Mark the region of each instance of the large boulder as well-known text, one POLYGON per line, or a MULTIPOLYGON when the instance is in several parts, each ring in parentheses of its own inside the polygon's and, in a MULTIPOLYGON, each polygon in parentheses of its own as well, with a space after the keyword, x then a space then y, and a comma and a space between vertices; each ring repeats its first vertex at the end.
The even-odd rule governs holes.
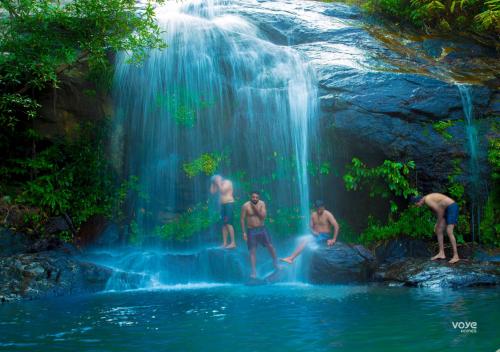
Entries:
POLYGON ((338 242, 333 247, 317 249, 311 253, 311 258, 309 272, 309 282, 320 284, 341 283, 364 282, 370 281, 375 268, 375 258, 370 251, 360 245, 350 245, 338 242))
POLYGON ((21 254, 0 258, 0 265, 2 269, 0 273, 0 302, 21 299, 33 299, 99 291, 104 289, 107 282, 113 270, 94 264, 80 261, 69 255, 59 251, 51 251, 29 254, 21 254))
POLYGON ((484 262, 461 261, 455 264, 448 264, 447 261, 431 261, 427 259, 420 259, 414 258, 395 263, 381 269, 376 276, 380 279, 387 282, 395 282, 406 286, 427 287, 432 287, 436 288, 449 287, 455 288, 459 287, 482 286, 490 286, 500 284, 500 263, 484 262))

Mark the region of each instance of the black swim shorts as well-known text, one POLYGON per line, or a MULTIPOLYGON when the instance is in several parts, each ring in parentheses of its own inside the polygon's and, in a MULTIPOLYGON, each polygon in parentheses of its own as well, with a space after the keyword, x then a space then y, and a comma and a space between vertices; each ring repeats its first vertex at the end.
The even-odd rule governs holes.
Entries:
POLYGON ((234 203, 226 203, 221 205, 221 220, 224 226, 225 225, 233 225, 234 214, 233 207, 234 203))

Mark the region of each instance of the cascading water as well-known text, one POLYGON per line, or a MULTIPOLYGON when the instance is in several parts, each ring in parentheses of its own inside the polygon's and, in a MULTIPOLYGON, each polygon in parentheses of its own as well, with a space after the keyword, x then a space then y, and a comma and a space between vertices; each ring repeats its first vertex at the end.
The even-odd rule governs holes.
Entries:
POLYGON ((138 176, 141 188, 150 197, 147 201, 139 199, 134 206, 139 232, 146 235, 164 222, 165 213, 175 218, 177 212, 203 204, 208 198, 208 175, 189 174, 185 166, 204 155, 208 161, 223 160, 219 166, 224 175, 234 179, 236 197, 246 201, 243 184, 263 190, 263 198, 268 204, 268 209, 294 209, 301 220, 301 232, 307 230, 309 214, 309 186, 307 164, 310 154, 307 140, 314 138, 317 97, 313 71, 292 48, 271 43, 254 24, 232 13, 239 6, 232 3, 193 2, 169 3, 158 10, 158 22, 165 32, 163 36, 169 48, 162 51, 153 51, 140 68, 127 63, 127 54, 117 55, 114 86, 115 114, 115 155, 122 155, 124 174, 138 176))
POLYGON ((478 142, 477 129, 474 123, 473 106, 473 101, 470 86, 463 84, 458 84, 457 86, 459 90, 462 102, 464 115, 465 119, 464 120, 466 128, 466 135, 469 154, 469 165, 471 178, 470 182, 471 202, 470 208, 471 218, 471 228, 473 242, 476 238, 476 232, 479 240, 480 222, 480 205, 478 199, 480 191, 480 175, 478 155, 478 142))

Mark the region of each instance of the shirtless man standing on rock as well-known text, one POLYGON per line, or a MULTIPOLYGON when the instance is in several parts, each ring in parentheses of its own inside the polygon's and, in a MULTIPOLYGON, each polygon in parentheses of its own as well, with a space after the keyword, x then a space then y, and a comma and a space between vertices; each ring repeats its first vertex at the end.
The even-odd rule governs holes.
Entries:
POLYGON ((312 238, 311 236, 300 243, 296 250, 288 257, 280 259, 281 261, 292 264, 297 256, 299 256, 309 242, 314 241, 319 244, 319 243, 326 242, 328 246, 333 246, 336 242, 340 227, 337 222, 332 213, 325 209, 323 201, 317 200, 315 204, 317 210, 312 212, 311 217, 310 224, 312 232, 312 238), (332 239, 330 239, 330 234, 332 225, 334 229, 334 235, 332 239))
POLYGON ((219 201, 221 208, 222 233, 223 237, 223 242, 222 247, 228 249, 234 249, 236 246, 234 235, 233 218, 234 218, 233 211, 234 201, 233 190, 233 186, 231 181, 219 175, 215 175, 211 177, 210 193, 214 194, 218 192, 219 196, 219 201), (230 243, 227 245, 227 236, 229 232, 230 238, 230 243))
POLYGON ((251 199, 244 204, 241 209, 241 216, 240 218, 243 235, 243 239, 247 242, 248 249, 250 253, 251 271, 250 277, 255 280, 256 276, 256 251, 258 243, 267 248, 273 260, 273 264, 276 270, 280 269, 277 261, 277 257, 268 232, 264 224, 265 219, 267 215, 266 205, 264 201, 260 200, 260 194, 256 191, 251 192, 251 199))
POLYGON ((433 193, 423 196, 413 196, 410 201, 419 207, 425 204, 437 215, 437 221, 434 229, 438 239, 439 249, 438 254, 431 258, 431 260, 446 259, 445 252, 444 253, 443 233, 445 229, 452 245, 453 252, 453 256, 449 262, 452 264, 458 262, 460 259, 458 255, 456 240, 453 232, 454 228, 458 221, 459 209, 458 204, 452 199, 440 193, 433 193))

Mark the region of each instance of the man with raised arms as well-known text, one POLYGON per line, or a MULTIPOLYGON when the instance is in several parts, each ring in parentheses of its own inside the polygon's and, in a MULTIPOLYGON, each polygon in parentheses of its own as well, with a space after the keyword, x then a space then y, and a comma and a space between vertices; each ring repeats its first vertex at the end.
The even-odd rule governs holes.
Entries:
POLYGON ((222 231, 223 239, 222 247, 228 249, 232 249, 236 248, 236 242, 235 244, 233 221, 234 217, 234 205, 233 186, 231 181, 222 177, 221 175, 215 175, 211 177, 210 193, 213 194, 218 193, 221 210, 222 231), (230 234, 230 244, 227 243, 227 235, 230 234))
POLYGON ((423 196, 413 196, 410 201, 419 207, 425 204, 436 214, 437 219, 434 230, 437 236, 439 248, 439 252, 431 258, 431 260, 446 259, 444 248, 444 239, 443 232, 446 231, 453 249, 453 256, 449 262, 452 264, 458 262, 460 259, 458 255, 456 240, 453 232, 454 228, 458 221, 459 209, 458 204, 451 198, 439 193, 433 193, 423 196))
POLYGON ((316 210, 312 212, 310 220, 310 225, 312 233, 312 236, 310 236, 300 243, 296 250, 289 256, 280 260, 287 263, 292 264, 298 255, 300 255, 308 243, 314 241, 319 244, 326 242, 328 246, 333 246, 336 242, 340 227, 332 213, 325 209, 324 202, 318 199, 315 203, 316 210), (333 238, 330 238, 331 228, 334 227, 334 233, 333 238))
POLYGON ((243 234, 243 238, 247 243, 248 249, 250 253, 251 271, 250 277, 254 279, 256 278, 256 253, 257 245, 260 244, 267 248, 272 258, 275 269, 279 270, 276 253, 264 223, 267 213, 266 205, 264 201, 260 200, 260 196, 258 191, 252 191, 250 201, 248 201, 242 206, 240 219, 241 223, 241 227, 243 234))

